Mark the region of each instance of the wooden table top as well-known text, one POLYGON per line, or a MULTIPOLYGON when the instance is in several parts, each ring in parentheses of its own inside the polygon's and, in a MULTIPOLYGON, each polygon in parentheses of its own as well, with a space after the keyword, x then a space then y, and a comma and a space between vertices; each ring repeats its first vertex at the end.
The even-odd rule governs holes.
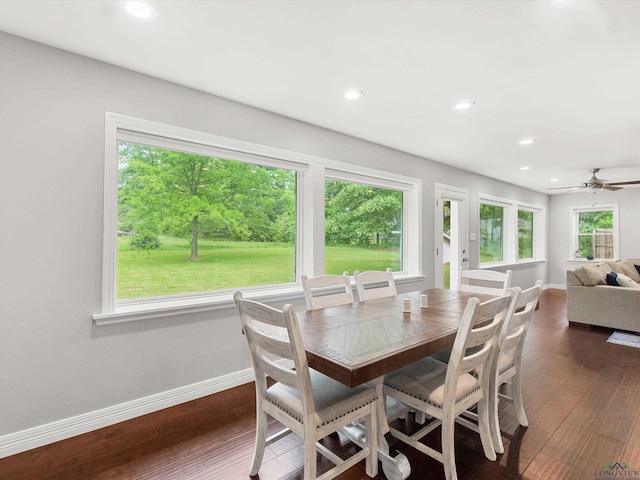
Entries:
POLYGON ((478 297, 482 302, 494 297, 487 295, 481 295, 441 289, 428 289, 380 299, 297 313, 305 345, 309 366, 349 386, 356 386, 414 362, 453 345, 459 322, 469 298, 478 297), (403 298, 411 298, 411 313, 402 312, 403 298), (419 303, 421 293, 428 295, 428 308, 420 308, 419 303))

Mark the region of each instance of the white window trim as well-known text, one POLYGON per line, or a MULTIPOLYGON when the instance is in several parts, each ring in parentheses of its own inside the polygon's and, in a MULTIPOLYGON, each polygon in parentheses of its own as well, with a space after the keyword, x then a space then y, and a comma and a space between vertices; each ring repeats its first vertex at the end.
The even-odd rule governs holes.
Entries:
MULTIPOLYGON (((609 210, 613 212, 613 236, 614 234, 613 245, 614 251, 613 258, 615 259, 619 258, 620 252, 619 241, 620 235, 619 208, 619 204, 615 203, 616 204, 600 204, 584 206, 578 206, 570 207, 570 211, 572 228, 572 232, 571 249, 568 258, 571 261, 578 261, 587 262, 587 259, 575 259, 575 253, 578 248, 578 213, 583 212, 609 210)), ((604 259, 595 258, 591 261, 599 261, 604 259)))
MULTIPOLYGON (((404 234, 403 257, 404 271, 398 274, 399 279, 422 275, 421 229, 422 221, 422 180, 411 177, 262 145, 115 113, 105 111, 105 149, 102 299, 101 312, 93 315, 93 319, 98 325, 213 310, 233 306, 232 291, 220 291, 188 295, 171 296, 148 300, 115 302, 117 239, 118 140, 127 137, 139 139, 147 135, 162 138, 164 143, 178 149, 183 142, 187 142, 189 151, 201 151, 211 153, 213 148, 234 152, 233 160, 252 161, 251 156, 259 155, 261 164, 269 164, 271 158, 274 166, 298 170, 298 204, 297 261, 296 270, 298 280, 301 274, 316 275, 324 272, 324 181, 326 172, 356 182, 400 189, 404 192, 404 234)), ((246 289, 251 297, 270 299, 288 299, 299 296, 302 291, 300 283, 262 286, 246 289)))
POLYGON ((477 212, 478 230, 480 236, 480 227, 479 208, 480 204, 485 204, 499 206, 504 209, 503 228, 503 260, 499 262, 490 262, 480 263, 480 240, 478 244, 478 258, 479 268, 492 269, 490 268, 536 263, 546 261, 546 211, 544 206, 499 197, 492 195, 480 193, 478 197, 478 207, 477 212), (533 227, 534 231, 533 242, 533 257, 524 259, 518 257, 518 210, 526 210, 534 213, 533 227))

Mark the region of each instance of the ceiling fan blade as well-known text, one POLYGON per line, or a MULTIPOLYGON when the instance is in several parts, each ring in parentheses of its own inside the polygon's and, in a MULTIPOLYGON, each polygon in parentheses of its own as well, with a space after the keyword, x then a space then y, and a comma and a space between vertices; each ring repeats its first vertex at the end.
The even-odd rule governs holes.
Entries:
POLYGON ((634 181, 618 182, 608 183, 609 186, 614 185, 612 186, 621 185, 638 185, 640 184, 640 180, 638 180, 634 181))
POLYGON ((581 189, 586 188, 585 185, 581 185, 579 186, 575 186, 557 187, 550 187, 546 189, 550 190, 569 189, 581 189))
POLYGON ((610 190, 610 191, 614 191, 622 189, 624 187, 611 186, 611 184, 609 184, 601 187, 601 189, 610 190))

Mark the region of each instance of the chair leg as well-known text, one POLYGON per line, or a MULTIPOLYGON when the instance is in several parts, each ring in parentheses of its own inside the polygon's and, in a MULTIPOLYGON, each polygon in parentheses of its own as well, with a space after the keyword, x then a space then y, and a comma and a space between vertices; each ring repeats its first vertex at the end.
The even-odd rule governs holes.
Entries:
POLYGON ((250 476, 254 476, 258 474, 263 458, 266 446, 267 426, 267 414, 259 408, 256 415, 256 433, 254 447, 254 453, 250 471, 250 476))
POLYGON ((442 427, 441 425, 443 463, 446 480, 458 480, 455 462, 454 432, 455 424, 455 418, 450 412, 444 413, 443 411, 442 427))
POLYGON ((528 420, 525 413, 521 389, 521 378, 519 372, 511 379, 511 386, 513 402, 516 411, 516 415, 520 425, 525 427, 528 426, 528 420))
POLYGON ((483 448, 485 455, 489 460, 494 461, 497 459, 492 440, 488 402, 485 395, 478 401, 478 426, 483 448))
POLYGON ((304 446, 304 480, 316 480, 317 459, 316 442, 316 438, 314 428, 307 425, 304 430, 304 440, 303 438, 304 446))
POLYGON ((492 381, 490 386, 489 401, 489 423, 493 448, 496 452, 501 454, 504 453, 504 447, 501 434, 499 420, 499 399, 498 394, 499 386, 496 381, 492 381))
POLYGON ((373 478, 377 476, 378 472, 378 452, 377 431, 378 427, 377 414, 377 404, 373 403, 370 407, 370 413, 366 417, 365 421, 366 435, 366 444, 369 449, 369 455, 366 459, 366 472, 369 477, 373 478))

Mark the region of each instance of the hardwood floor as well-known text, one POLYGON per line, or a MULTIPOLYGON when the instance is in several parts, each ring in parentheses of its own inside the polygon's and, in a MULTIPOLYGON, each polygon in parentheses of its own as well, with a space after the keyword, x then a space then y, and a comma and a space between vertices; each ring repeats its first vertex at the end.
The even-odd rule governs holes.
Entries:
MULTIPOLYGON (((460 427, 456 434, 456 457, 459 478, 475 480, 512 479, 592 479, 611 462, 621 462, 640 470, 640 349, 605 343, 612 330, 567 325, 565 310, 565 292, 561 290, 544 291, 527 338, 524 360, 525 379, 523 389, 529 428, 518 426, 511 404, 501 404, 501 423, 505 440, 505 453, 492 463, 484 458, 479 438, 460 427)), ((231 480, 246 479, 253 446, 254 420, 254 392, 252 383, 237 388, 0 460, 0 480, 131 480, 135 479, 174 480, 231 480)), ((290 436, 269 448, 258 478, 262 480, 302 480, 301 442, 290 436)), ((411 480, 444 479, 443 468, 439 463, 399 442, 399 450, 406 454, 412 466, 411 480)), ((342 474, 340 480, 366 480, 363 463, 342 474)), ((412 429, 411 419, 395 422, 400 427, 412 429)), ((427 440, 437 444, 439 429, 427 440)), ((346 442, 340 446, 346 452, 353 447, 346 442)), ((340 445, 340 438, 330 437, 328 441, 340 445)), ((274 431, 279 427, 272 421, 270 428, 274 431)), ((381 469, 379 479, 385 479, 381 469)))

